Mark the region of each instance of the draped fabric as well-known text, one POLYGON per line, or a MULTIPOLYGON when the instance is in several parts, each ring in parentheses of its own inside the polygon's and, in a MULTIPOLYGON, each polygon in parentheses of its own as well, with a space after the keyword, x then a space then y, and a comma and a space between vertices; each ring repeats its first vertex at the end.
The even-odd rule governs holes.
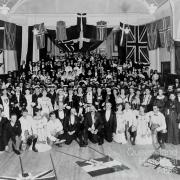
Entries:
POLYGON ((60 51, 55 42, 56 36, 56 32, 55 30, 51 30, 47 29, 47 53, 51 58, 54 57, 58 57, 60 53, 60 51))
POLYGON ((66 23, 63 21, 59 21, 57 22, 56 31, 56 39, 62 41, 67 40, 66 27, 66 23))
POLYGON ((146 26, 130 26, 129 25, 130 31, 127 38, 126 47, 126 59, 131 61, 132 63, 136 63, 145 65, 149 65, 149 54, 147 40, 147 31, 146 26))
POLYGON ((0 19, 0 49, 4 49, 4 21, 1 21, 0 19))
POLYGON ((174 42, 175 48, 175 70, 178 75, 180 75, 180 41, 176 41, 174 42))
POLYGON ((107 58, 110 59, 112 58, 113 50, 114 46, 113 33, 115 32, 112 31, 107 38, 106 43, 106 50, 107 58))
POLYGON ((99 21, 97 22, 96 31, 97 34, 96 37, 97 35, 96 39, 100 41, 103 41, 107 39, 107 22, 103 21, 99 21))
MULTIPOLYGON (((17 57, 18 69, 20 68, 21 62, 22 47, 22 26, 20 26, 16 25, 16 41, 15 48, 17 53, 17 57)), ((27 52, 27 45, 26 47, 26 54, 27 52)), ((24 44, 23 45, 24 47, 24 44)))
POLYGON ((22 29, 22 42, 23 46, 22 46, 21 61, 21 65, 23 60, 24 61, 26 62, 26 58, 28 49, 28 26, 23 26, 22 29))
POLYGON ((36 37, 37 48, 40 49, 45 48, 45 37, 46 29, 44 25, 44 23, 40 23, 42 24, 38 24, 34 25, 34 29, 36 29, 38 33, 35 35, 36 37))
POLYGON ((5 73, 9 73, 7 72, 10 71, 18 70, 17 56, 16 47, 16 25, 12 23, 6 22, 5 21, 4 29, 5 27, 4 32, 4 57, 5 69, 5 73))
POLYGON ((157 49, 160 45, 160 40, 158 28, 158 23, 156 20, 155 22, 147 24, 146 26, 147 30, 148 46, 149 50, 152 50, 157 49))
POLYGON ((159 34, 160 36, 160 47, 163 48, 170 48, 172 45, 172 35, 171 20, 169 15, 168 17, 166 17, 157 21, 159 34))
POLYGON ((16 44, 16 25, 12 23, 6 22, 5 23, 5 36, 3 37, 5 37, 4 41, 5 39, 4 44, 4 49, 7 50, 15 50, 16 44))
POLYGON ((4 51, 2 50, 0 50, 0 74, 4 74, 4 51))
POLYGON ((34 62, 38 62, 39 60, 39 55, 40 57, 39 52, 37 37, 36 35, 33 35, 33 55, 32 59, 33 57, 32 61, 34 62))
POLYGON ((26 59, 26 63, 29 63, 31 61, 32 63, 33 55, 33 26, 29 26, 28 29, 28 47, 26 59))

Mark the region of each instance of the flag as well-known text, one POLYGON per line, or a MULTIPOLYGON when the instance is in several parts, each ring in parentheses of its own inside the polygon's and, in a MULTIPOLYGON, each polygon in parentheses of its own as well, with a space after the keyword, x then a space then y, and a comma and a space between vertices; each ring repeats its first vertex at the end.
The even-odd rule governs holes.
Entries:
POLYGON ((56 39, 62 41, 67 40, 66 27, 66 23, 63 21, 59 21, 57 22, 56 31, 56 39))
MULTIPOLYGON (((16 25, 16 38, 15 42, 16 40, 15 47, 17 53, 17 57, 18 69, 20 68, 21 62, 22 48, 22 44, 26 47, 26 50, 24 47, 25 52, 27 53, 27 45, 26 44, 28 43, 24 44, 26 43, 22 43, 22 39, 23 41, 22 34, 22 26, 20 26, 16 25)), ((25 58, 24 59, 25 61, 25 58)))
POLYGON ((99 21, 97 22, 96 31, 97 35, 96 39, 100 41, 105 41, 103 40, 107 39, 107 22, 103 21, 99 21))
POLYGON ((97 177, 102 175, 114 173, 122 171, 129 170, 129 168, 121 163, 115 160, 108 156, 103 156, 105 157, 90 160, 88 161, 77 161, 76 163, 86 172, 92 177, 97 177))
POLYGON ((180 41, 175 41, 174 45, 175 43, 175 70, 178 75, 180 75, 180 41))
POLYGON ((60 41, 56 41, 56 45, 65 52, 74 52, 75 49, 73 40, 66 40, 62 41, 58 40, 60 41))
POLYGON ((0 51, 0 74, 4 74, 4 53, 2 49, 0 51))
POLYGON ((148 65, 150 64, 149 59, 149 54, 147 40, 147 31, 146 26, 130 26, 129 25, 130 31, 127 37, 126 48, 126 60, 131 60, 132 63, 136 63, 141 64, 148 65))
POLYGON ((158 25, 158 29, 160 37, 160 47, 163 48, 170 48, 172 45, 172 31, 171 24, 171 20, 170 16, 163 18, 157 21, 158 25))
POLYGON ((5 21, 4 30, 4 55, 5 69, 5 73, 9 73, 7 72, 10 71, 18 70, 17 56, 16 47, 16 25, 12 23, 6 22, 5 21))
POLYGON ((0 20, 0 49, 4 49, 4 21, 0 20))
POLYGON ((28 50, 28 37, 29 39, 28 34, 29 36, 28 31, 28 26, 23 26, 22 29, 22 45, 23 43, 21 54, 21 65, 23 60, 24 61, 26 62, 26 58, 28 50))
POLYGON ((26 59, 26 63, 29 63, 31 61, 32 63, 33 55, 33 26, 29 26, 28 29, 28 46, 26 59))
POLYGON ((34 25, 34 30, 36 30, 35 36, 36 38, 36 40, 35 40, 37 44, 37 48, 40 49, 46 48, 45 47, 45 37, 46 29, 44 25, 44 23, 40 23, 42 24, 38 24, 34 25))
POLYGON ((113 38, 114 32, 112 31, 107 38, 106 43, 106 50, 107 58, 110 59, 112 58, 113 51, 114 45, 114 39, 113 38))
POLYGON ((146 25, 147 31, 148 46, 149 50, 153 50, 157 49, 160 45, 160 40, 158 28, 158 22, 156 21, 151 23, 150 23, 146 25))
POLYGON ((119 46, 121 47, 125 47, 126 45, 126 36, 125 31, 126 25, 125 24, 120 22, 120 29, 118 34, 119 40, 119 46))

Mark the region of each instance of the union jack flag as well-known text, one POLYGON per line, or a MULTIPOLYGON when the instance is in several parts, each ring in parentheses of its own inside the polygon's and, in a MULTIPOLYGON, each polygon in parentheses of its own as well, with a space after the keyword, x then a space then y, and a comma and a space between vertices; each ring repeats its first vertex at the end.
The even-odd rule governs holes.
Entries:
POLYGON ((147 39, 147 31, 146 26, 128 26, 130 30, 130 31, 127 37, 126 46, 126 60, 130 60, 134 63, 142 64, 144 65, 148 65, 150 64, 149 59, 149 55, 147 39))

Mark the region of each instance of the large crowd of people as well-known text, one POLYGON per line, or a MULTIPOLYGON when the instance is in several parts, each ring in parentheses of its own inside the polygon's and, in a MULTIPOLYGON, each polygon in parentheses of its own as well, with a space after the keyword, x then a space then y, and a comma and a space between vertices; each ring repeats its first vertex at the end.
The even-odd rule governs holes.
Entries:
POLYGON ((113 141, 120 144, 130 143, 134 145, 138 144, 142 145, 151 144, 156 148, 165 148, 165 143, 178 145, 180 142, 180 138, 179 134, 180 130, 180 84, 178 79, 165 90, 158 73, 156 70, 149 70, 149 67, 140 66, 141 68, 137 69, 129 61, 120 66, 117 61, 109 60, 104 56, 94 53, 84 54, 78 53, 76 54, 64 54, 59 59, 54 61, 49 58, 36 62, 23 62, 16 76, 10 72, 7 79, 0 81, 1 96, 0 97, 0 151, 14 151, 17 155, 31 147, 33 151, 38 152, 37 143, 46 143, 51 146, 65 144, 70 145, 74 140, 82 147, 86 147, 89 142, 103 144, 105 140, 110 143, 113 141))

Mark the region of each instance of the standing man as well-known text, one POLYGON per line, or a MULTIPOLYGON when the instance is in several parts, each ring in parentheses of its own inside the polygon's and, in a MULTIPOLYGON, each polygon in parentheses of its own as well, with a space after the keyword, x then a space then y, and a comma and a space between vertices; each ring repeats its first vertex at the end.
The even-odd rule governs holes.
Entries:
POLYGON ((107 102, 105 106, 105 110, 102 114, 103 127, 103 131, 104 137, 108 142, 112 142, 113 140, 113 136, 115 135, 117 126, 117 122, 115 113, 112 110, 112 104, 108 102, 107 102))
POLYGON ((167 133, 166 126, 165 116, 160 112, 158 107, 155 103, 153 106, 153 111, 149 112, 150 122, 150 127, 152 132, 153 144, 156 149, 158 149, 160 144, 161 149, 162 148, 163 150, 165 147, 165 143, 164 145, 165 141, 166 133, 167 133))

